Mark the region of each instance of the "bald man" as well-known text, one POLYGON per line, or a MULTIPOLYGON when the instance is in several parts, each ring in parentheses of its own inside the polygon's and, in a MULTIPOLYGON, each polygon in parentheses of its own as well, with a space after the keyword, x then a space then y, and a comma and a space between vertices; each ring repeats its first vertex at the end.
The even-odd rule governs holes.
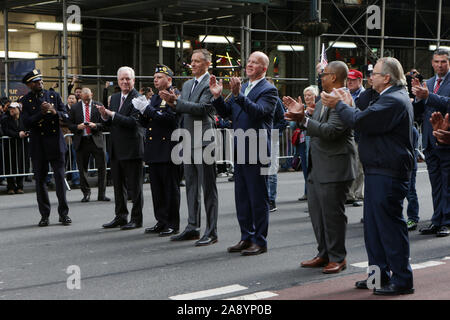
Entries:
MULTIPOLYGON (((312 259, 301 263, 301 267, 322 268, 322 272, 327 274, 338 273, 346 268, 346 259, 345 239, 347 219, 345 215, 345 207, 346 195, 355 177, 356 171, 355 144, 351 128, 343 123, 335 110, 323 105, 321 100, 317 102, 312 118, 305 118, 303 105, 300 99, 296 101, 289 97, 284 97, 283 101, 288 108, 286 115, 288 120, 296 121, 307 130, 307 134, 311 137, 309 150, 308 175, 308 207, 314 231, 318 245, 318 255, 312 259)), ((324 92, 330 93, 336 88, 344 88, 348 72, 347 66, 342 61, 334 61, 328 64, 321 76, 321 81, 324 92)))
POLYGON ((94 157, 96 166, 98 170, 98 201, 111 201, 105 196, 106 184, 106 168, 105 143, 102 132, 104 129, 104 125, 101 121, 100 114, 95 105, 103 105, 99 102, 92 100, 92 91, 88 88, 82 88, 80 96, 80 101, 73 105, 70 110, 69 119, 69 128, 74 135, 73 139, 73 143, 76 154, 76 159, 80 175, 80 188, 83 194, 82 202, 90 202, 91 190, 87 180, 89 159, 91 155, 94 157))
POLYGON ((222 81, 217 82, 216 77, 211 75, 210 82, 210 90, 214 97, 213 104, 221 117, 232 117, 232 124, 235 131, 239 129, 245 133, 254 130, 258 136, 257 141, 250 141, 246 140, 242 147, 235 136, 234 156, 235 160, 234 174, 235 180, 235 200, 237 216, 241 231, 241 240, 235 245, 228 248, 228 252, 240 252, 243 256, 260 254, 267 251, 267 240, 269 216, 268 176, 263 174, 266 165, 260 157, 260 150, 254 149, 255 154, 252 153, 252 146, 267 146, 267 154, 270 160, 270 140, 278 94, 276 87, 269 83, 265 78, 269 62, 267 55, 261 52, 253 52, 247 60, 246 74, 250 81, 241 85, 241 80, 235 77, 231 78, 230 84, 232 96, 226 103, 222 95, 223 88, 222 81), (252 162, 252 158, 257 160, 252 162))

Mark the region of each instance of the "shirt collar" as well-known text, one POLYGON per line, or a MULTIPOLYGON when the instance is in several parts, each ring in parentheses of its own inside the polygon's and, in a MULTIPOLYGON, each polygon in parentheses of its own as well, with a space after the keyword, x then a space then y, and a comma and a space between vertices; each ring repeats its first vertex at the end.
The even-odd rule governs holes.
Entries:
POLYGON ((255 87, 258 83, 264 79, 264 77, 261 78, 253 81, 251 81, 249 79, 249 85, 252 85, 252 88, 255 87))
MULTIPOLYGON (((446 73, 442 78, 441 76, 442 82, 446 79, 446 78, 450 72, 450 70, 448 73, 447 71, 447 75, 446 73)), ((435 82, 436 81, 440 78, 436 73, 435 77, 436 76, 435 82)))
POLYGON ((388 89, 392 87, 392 85, 390 85, 390 86, 384 89, 380 94, 380 96, 385 93, 388 89))
POLYGON ((205 77, 208 72, 209 71, 206 72, 201 76, 197 78, 194 79, 197 80, 198 83, 200 83, 204 77, 205 77))

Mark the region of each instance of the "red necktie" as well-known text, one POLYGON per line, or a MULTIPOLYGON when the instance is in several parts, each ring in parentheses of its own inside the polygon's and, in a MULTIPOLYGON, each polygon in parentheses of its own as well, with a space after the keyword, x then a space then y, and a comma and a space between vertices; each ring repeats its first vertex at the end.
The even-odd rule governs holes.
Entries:
MULTIPOLYGON (((89 104, 85 104, 85 122, 90 122, 90 117, 89 104)), ((91 128, 88 126, 87 125, 86 130, 87 135, 91 134, 91 128)))
POLYGON ((440 86, 442 79, 443 78, 439 78, 438 80, 437 78, 437 83, 435 88, 433 92, 434 93, 436 94, 440 87, 440 86))

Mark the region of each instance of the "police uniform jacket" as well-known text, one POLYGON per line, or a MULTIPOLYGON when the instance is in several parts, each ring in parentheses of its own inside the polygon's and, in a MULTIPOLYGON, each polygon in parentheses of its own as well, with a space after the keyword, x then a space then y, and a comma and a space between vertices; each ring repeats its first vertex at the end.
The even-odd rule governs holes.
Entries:
POLYGON ((43 90, 36 94, 31 91, 21 98, 21 102, 23 106, 23 119, 25 126, 30 132, 30 154, 33 159, 55 160, 64 155, 67 150, 67 146, 65 142, 64 137, 59 125, 60 120, 66 121, 68 117, 66 109, 58 93, 53 91, 43 90), (41 114, 41 104, 45 101, 53 104, 57 113, 55 115, 51 114, 41 114))
POLYGON ((178 124, 176 112, 162 100, 158 94, 152 96, 149 106, 148 105, 142 117, 142 123, 146 130, 145 140, 144 161, 148 163, 166 163, 171 161, 171 152, 173 148, 178 142, 176 141, 171 141, 171 136, 174 130, 178 128, 178 124))

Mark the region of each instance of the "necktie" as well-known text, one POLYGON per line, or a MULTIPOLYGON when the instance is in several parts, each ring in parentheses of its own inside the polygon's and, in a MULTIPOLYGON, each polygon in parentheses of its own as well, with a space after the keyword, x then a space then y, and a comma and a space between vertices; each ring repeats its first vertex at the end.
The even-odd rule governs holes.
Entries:
POLYGON ((254 84, 250 83, 249 84, 245 90, 244 93, 245 96, 247 96, 249 92, 250 92, 253 85, 254 84))
MULTIPOLYGON (((85 122, 90 122, 90 116, 89 105, 87 102, 85 105, 85 122)), ((91 134, 91 129, 88 125, 86 128, 86 134, 89 135, 91 134)))
POLYGON ((322 118, 324 111, 325 113, 326 106, 324 105, 322 105, 321 113, 320 114, 319 119, 322 118))
POLYGON ((437 79, 437 83, 433 92, 434 93, 436 94, 440 87, 441 81, 442 83, 442 78, 438 78, 440 79, 437 79))
POLYGON ((118 110, 120 113, 120 110, 126 98, 125 96, 122 96, 120 105, 118 110))
POLYGON ((197 79, 196 81, 195 79, 194 84, 190 93, 189 97, 190 97, 192 93, 195 89, 198 83, 197 79))

